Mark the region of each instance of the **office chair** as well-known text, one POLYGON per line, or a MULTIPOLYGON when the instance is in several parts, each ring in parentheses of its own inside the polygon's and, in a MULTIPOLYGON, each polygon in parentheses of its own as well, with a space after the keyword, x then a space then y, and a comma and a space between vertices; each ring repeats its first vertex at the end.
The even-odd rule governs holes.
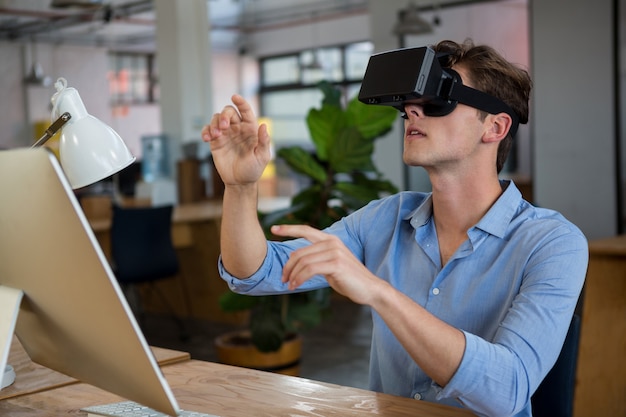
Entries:
POLYGON ((573 414, 573 407, 577 359, 580 331, 580 317, 576 314, 574 314, 563 346, 559 356, 554 366, 541 383, 531 399, 532 407, 532 412, 534 417, 571 417, 573 414))
MULTIPOLYGON (((188 336, 183 322, 163 293, 155 283, 161 280, 175 277, 180 271, 177 255, 171 238, 172 216, 173 207, 169 205, 154 207, 137 207, 127 208, 114 205, 112 209, 111 235, 111 255, 112 267, 117 278, 131 307, 140 320, 144 320, 144 313, 139 292, 137 286, 142 286, 148 291, 156 293, 163 303, 170 311, 180 330, 180 338, 185 340, 188 336)), ((185 287, 181 288, 186 310, 189 313, 185 287)), ((179 280, 182 286, 183 282, 179 280)))

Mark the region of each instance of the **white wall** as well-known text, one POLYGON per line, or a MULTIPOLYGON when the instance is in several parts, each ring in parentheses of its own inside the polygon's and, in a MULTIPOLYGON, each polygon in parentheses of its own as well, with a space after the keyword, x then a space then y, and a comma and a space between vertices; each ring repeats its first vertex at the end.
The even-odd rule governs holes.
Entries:
POLYGON ((612 0, 571 0, 564 12, 563 2, 558 0, 540 0, 532 2, 532 57, 535 88, 533 104, 534 170, 535 200, 537 204, 558 210, 580 227, 589 239, 611 236, 617 233, 616 169, 615 165, 616 115, 615 105, 612 6, 612 0))
MULTIPOLYGON (((107 49, 67 45, 37 44, 37 59, 41 64, 46 75, 50 76, 53 82, 59 77, 66 78, 69 86, 77 89, 89 113, 100 119, 115 129, 125 141, 134 155, 141 157, 141 136, 146 135, 162 134, 161 111, 159 104, 143 104, 111 108, 109 103, 110 95, 106 76, 108 68, 107 49)), ((3 98, 0 102, 0 149, 27 146, 35 142, 33 124, 38 121, 50 121, 50 99, 55 91, 54 87, 26 86, 22 83, 22 79, 29 69, 31 58, 30 50, 28 44, 0 41, 0 90, 3 98)), ((217 74, 212 83, 214 93, 212 97, 213 108, 220 108, 229 102, 232 92, 242 92, 251 95, 255 89, 249 84, 257 82, 255 61, 238 57, 235 53, 218 52, 211 55, 210 60, 213 72, 217 74), (242 61, 246 63, 241 70, 239 65, 242 61), (239 78, 238 71, 242 72, 242 82, 239 78)))
POLYGON ((112 119, 110 125, 123 139, 129 148, 132 154, 139 158, 142 156, 142 149, 141 136, 150 136, 162 134, 161 121, 161 113, 160 106, 156 104, 142 104, 138 105, 132 105, 119 107, 114 110, 112 119))
MULTIPOLYGON (((52 87, 26 86, 22 81, 30 66, 31 56, 28 45, 2 41, 0 45, 0 87, 3 98, 0 102, 0 127, 3 133, 0 137, 0 147, 26 146, 34 142, 32 126, 35 121, 50 119, 50 99, 56 90, 52 87)), ((45 73, 52 78, 53 83, 59 77, 66 78, 69 86, 77 89, 88 111, 106 123, 111 123, 112 116, 108 101, 109 97, 106 76, 107 61, 106 50, 99 48, 91 48, 75 46, 40 44, 36 48, 38 61, 42 64, 45 73)))
POLYGON ((0 100, 0 149, 19 146, 23 144, 27 133, 25 132, 26 110, 25 95, 21 79, 25 67, 23 64, 23 54, 19 45, 14 45, 4 42, 0 42, 0 89, 2 96, 2 100, 0 100))

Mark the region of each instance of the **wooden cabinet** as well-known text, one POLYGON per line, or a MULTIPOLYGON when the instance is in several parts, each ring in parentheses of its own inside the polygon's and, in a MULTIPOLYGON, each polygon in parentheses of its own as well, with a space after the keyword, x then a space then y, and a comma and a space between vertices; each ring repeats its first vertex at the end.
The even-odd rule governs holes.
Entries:
POLYGON ((626 235, 589 242, 590 258, 584 293, 580 346, 577 369, 574 413, 574 417, 617 416, 626 416, 626 235))

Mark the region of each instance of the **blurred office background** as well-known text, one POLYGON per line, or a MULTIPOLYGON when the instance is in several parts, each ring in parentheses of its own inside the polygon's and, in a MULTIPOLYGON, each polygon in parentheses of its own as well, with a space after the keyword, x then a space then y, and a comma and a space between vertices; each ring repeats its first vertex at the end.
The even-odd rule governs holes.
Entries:
MULTIPOLYGON (((356 94, 370 54, 404 46, 423 46, 445 39, 490 44, 512 61, 528 69, 534 80, 530 124, 521 127, 503 177, 513 178, 529 200, 538 205, 558 210, 580 227, 590 240, 625 233, 626 135, 621 121, 626 110, 624 34, 625 0, 313 0, 0 0, 0 149, 30 146, 49 124, 54 80, 63 76, 79 92, 89 112, 114 127, 137 157, 139 162, 116 177, 81 192, 96 195, 120 195, 181 203, 219 196, 219 184, 212 169, 208 146, 200 141, 200 128, 238 92, 251 101, 257 114, 271 125, 274 148, 290 145, 311 146, 304 118, 310 108, 319 105, 321 94, 314 85, 325 79, 342 86, 346 99, 356 94), (202 189, 181 189, 201 179, 202 189)), ((334 318, 305 336, 303 376, 365 388, 370 331, 368 311, 343 300, 336 303, 334 318)), ((168 321, 148 320, 145 329, 150 342, 192 352, 199 359, 214 360, 211 338, 232 325, 191 318, 192 338, 182 345, 168 321)), ((376 143, 375 160, 379 169, 401 189, 429 191, 425 172, 401 165, 402 125, 400 118, 392 131, 376 143)), ((263 196, 288 199, 301 185, 301 179, 277 160, 262 190, 263 196)))
MULTIPOLYGON (((500 1, 462 0, 359 0, 290 2, 283 0, 190 0, 178 3, 165 0, 1 0, 0 5, 0 87, 4 95, 0 107, 0 147, 7 148, 29 145, 49 120, 52 83, 61 76, 79 91, 89 111, 116 129, 140 161, 159 157, 163 175, 176 180, 178 161, 188 157, 207 159, 208 149, 199 139, 200 128, 238 92, 251 100, 258 114, 270 120, 276 147, 292 144, 309 145, 304 118, 309 108, 319 104, 320 93, 313 86, 323 78, 344 86, 346 97, 356 94, 369 54, 402 46, 422 46, 446 38, 461 41, 468 37, 479 43, 488 43, 530 71, 535 81, 530 124, 522 127, 506 175, 515 178, 535 204, 558 209, 582 228, 589 238, 610 236, 623 231, 624 143, 620 121, 622 109, 622 1, 504 0, 500 1), (399 27, 400 19, 415 16, 410 26, 399 27)), ((428 190, 424 172, 399 165, 401 122, 377 145, 375 158, 383 173, 402 189, 428 190)), ((286 174, 277 160, 277 181, 268 192, 288 196, 298 187, 297 177, 286 174)), ((211 174, 207 167, 202 168, 205 178, 211 174)))

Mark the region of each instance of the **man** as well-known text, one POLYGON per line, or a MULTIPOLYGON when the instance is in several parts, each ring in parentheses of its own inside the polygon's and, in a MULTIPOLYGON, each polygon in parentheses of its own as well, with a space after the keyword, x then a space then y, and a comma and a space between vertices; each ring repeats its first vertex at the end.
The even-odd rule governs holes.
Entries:
POLYGON ((449 54, 444 66, 458 72, 463 84, 501 100, 514 111, 491 114, 459 102, 449 114, 432 116, 428 102, 418 100, 404 103, 405 130, 403 160, 410 166, 421 166, 428 172, 433 193, 402 192, 373 202, 323 231, 300 225, 273 226, 272 231, 276 236, 300 238, 283 242, 267 242, 257 219, 257 182, 269 158, 269 137, 265 126, 258 126, 249 104, 237 94, 232 99, 235 106, 227 106, 203 129, 203 138, 210 143, 215 163, 225 185, 221 240, 220 273, 234 291, 255 294, 308 290, 328 285, 354 302, 372 307, 373 331, 370 367, 370 388, 382 392, 464 407, 484 416, 531 415, 530 397, 558 357, 583 283, 587 264, 587 244, 582 232, 555 211, 537 208, 524 201, 514 183, 497 178, 512 141, 510 130, 514 123, 527 121, 531 80, 526 72, 509 63, 490 47, 444 41, 434 47, 435 51, 449 54))

